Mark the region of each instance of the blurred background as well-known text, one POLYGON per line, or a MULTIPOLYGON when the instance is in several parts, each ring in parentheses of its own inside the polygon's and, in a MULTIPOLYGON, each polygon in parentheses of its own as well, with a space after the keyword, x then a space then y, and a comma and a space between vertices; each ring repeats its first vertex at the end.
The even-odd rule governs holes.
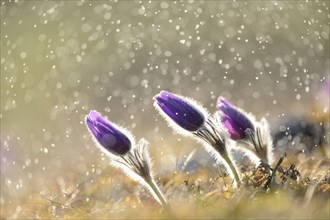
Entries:
MULTIPOLYGON (((86 181, 91 185, 104 176, 109 178, 119 174, 112 168, 108 167, 108 161, 95 146, 83 122, 90 110, 97 110, 111 121, 127 128, 139 139, 145 137, 150 143, 150 152, 154 159, 154 166, 159 176, 176 172, 178 163, 197 148, 200 158, 195 159, 202 165, 212 160, 195 141, 175 134, 153 107, 153 97, 163 89, 195 99, 201 103, 211 112, 215 111, 217 97, 222 96, 241 108, 256 115, 258 119, 265 117, 269 120, 274 133, 281 130, 282 121, 290 117, 303 118, 317 124, 329 118, 329 1, 310 2, 294 1, 236 1, 116 1, 1 1, 1 194, 0 201, 3 216, 15 217, 24 210, 23 205, 29 200, 39 198, 45 199, 56 198, 86 181)), ((104 194, 114 187, 119 191, 123 180, 114 178, 109 182, 104 194)))

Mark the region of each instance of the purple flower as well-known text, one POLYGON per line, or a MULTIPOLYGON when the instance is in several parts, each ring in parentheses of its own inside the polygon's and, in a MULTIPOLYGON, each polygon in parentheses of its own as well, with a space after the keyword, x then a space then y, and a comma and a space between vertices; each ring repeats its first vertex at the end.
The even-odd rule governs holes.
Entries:
POLYGON ((115 155, 123 155, 127 153, 131 148, 131 142, 127 136, 108 121, 97 112, 92 110, 86 118, 86 123, 89 129, 99 144, 103 147, 108 151, 115 155))
POLYGON ((219 112, 221 115, 221 121, 222 123, 229 133, 231 138, 234 140, 237 140, 246 138, 246 133, 244 132, 248 129, 250 129, 254 130, 254 126, 250 119, 243 113, 237 108, 234 105, 222 98, 218 98, 218 104, 217 108, 219 112))
POLYGON ((202 112, 199 110, 188 101, 183 98, 166 91, 162 91, 155 97, 156 103, 164 113, 168 116, 177 124, 184 129, 192 132, 198 130, 202 126, 205 121, 205 118, 202 112))

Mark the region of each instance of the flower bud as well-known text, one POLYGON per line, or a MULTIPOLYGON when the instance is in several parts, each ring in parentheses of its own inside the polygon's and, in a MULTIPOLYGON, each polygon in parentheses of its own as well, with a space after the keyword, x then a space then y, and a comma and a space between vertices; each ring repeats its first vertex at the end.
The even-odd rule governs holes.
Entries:
POLYGON ((218 98, 218 105, 217 107, 218 111, 221 115, 221 121, 223 125, 227 130, 233 140, 237 140, 246 138, 246 130, 249 129, 254 130, 254 126, 250 119, 245 115, 247 114, 243 112, 239 110, 239 109, 229 102, 222 98, 218 98))
POLYGON ((93 135, 98 143, 104 148, 111 153, 115 155, 123 155, 127 153, 131 148, 131 142, 127 136, 123 132, 118 129, 118 127, 112 124, 97 112, 92 110, 86 118, 86 123, 90 131, 93 135))
POLYGON ((184 129, 191 132, 197 131, 201 127, 205 121, 205 117, 201 111, 188 101, 183 98, 166 91, 161 91, 155 98, 155 102, 166 115, 171 119, 178 125, 184 129))

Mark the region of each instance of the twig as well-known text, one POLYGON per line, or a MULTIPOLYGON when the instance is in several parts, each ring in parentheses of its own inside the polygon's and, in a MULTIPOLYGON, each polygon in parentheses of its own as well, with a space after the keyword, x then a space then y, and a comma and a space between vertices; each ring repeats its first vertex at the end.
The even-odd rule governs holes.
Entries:
POLYGON ((273 185, 276 174, 276 172, 286 156, 287 156, 287 153, 286 152, 282 154, 275 167, 273 171, 271 176, 269 176, 269 178, 266 184, 265 188, 268 189, 272 186, 270 185, 273 185))
POLYGON ((214 183, 222 176, 220 175, 219 175, 213 179, 208 189, 208 192, 210 192, 212 187, 213 187, 214 183))
POLYGON ((64 207, 67 208, 71 209, 77 212, 75 209, 70 206, 66 205, 56 201, 52 200, 48 198, 46 198, 47 200, 53 203, 64 207))

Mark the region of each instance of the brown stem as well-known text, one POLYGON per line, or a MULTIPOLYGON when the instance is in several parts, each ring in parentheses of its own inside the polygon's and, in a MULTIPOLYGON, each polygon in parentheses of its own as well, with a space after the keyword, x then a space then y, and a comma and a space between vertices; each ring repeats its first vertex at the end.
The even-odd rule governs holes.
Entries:
POLYGON ((285 153, 283 153, 275 166, 275 168, 273 170, 272 174, 269 178, 269 179, 266 184, 266 189, 270 188, 271 186, 272 185, 273 185, 276 174, 276 172, 286 156, 287 156, 287 155, 286 151, 285 153))

